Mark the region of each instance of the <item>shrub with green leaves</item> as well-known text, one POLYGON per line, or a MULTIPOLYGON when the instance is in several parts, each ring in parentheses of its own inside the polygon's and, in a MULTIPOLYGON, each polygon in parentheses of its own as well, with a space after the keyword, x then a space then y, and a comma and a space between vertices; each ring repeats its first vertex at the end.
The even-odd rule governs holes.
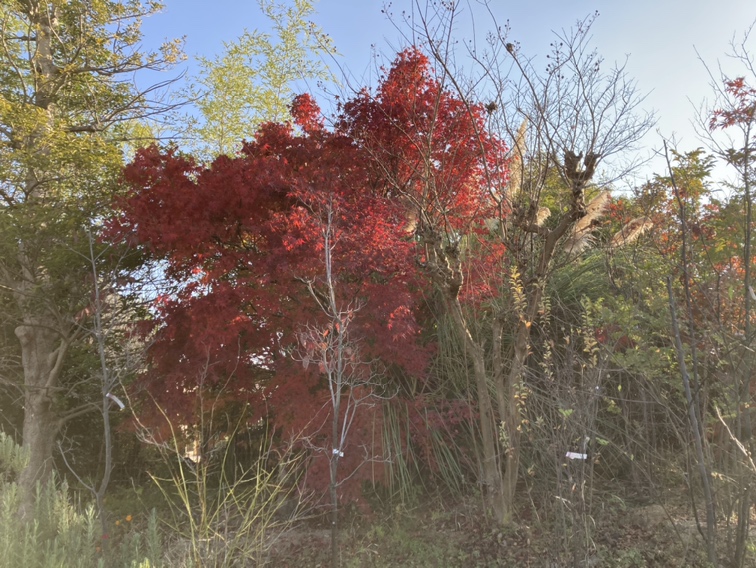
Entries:
POLYGON ((30 522, 20 522, 18 514, 21 496, 15 479, 27 461, 26 452, 9 437, 0 432, 0 568, 9 567, 40 568, 70 566, 85 568, 93 567, 134 568, 154 568, 163 565, 161 541, 158 531, 156 514, 151 515, 144 530, 132 530, 117 542, 101 531, 99 521, 91 504, 82 508, 73 505, 67 483, 54 480, 45 485, 38 486, 33 517, 30 522))

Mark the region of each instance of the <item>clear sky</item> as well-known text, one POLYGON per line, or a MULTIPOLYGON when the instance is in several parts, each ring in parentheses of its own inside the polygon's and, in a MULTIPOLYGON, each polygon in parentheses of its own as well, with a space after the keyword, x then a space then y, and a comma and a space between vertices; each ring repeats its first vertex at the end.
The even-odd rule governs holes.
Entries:
MULTIPOLYGON (((519 42, 521 53, 527 56, 544 57, 553 38, 552 31, 564 29, 597 10, 600 15, 593 27, 593 45, 609 62, 628 60, 627 72, 637 80, 640 91, 649 93, 645 106, 658 112, 658 131, 667 138, 675 136, 682 151, 700 146, 690 124, 696 110, 711 93, 709 76, 699 56, 716 72, 718 64, 734 73, 739 72, 727 55, 732 38, 741 40, 745 31, 756 21, 756 2, 752 0, 541 0, 491 0, 490 6, 500 24, 509 21, 511 39, 519 42)), ((411 9, 413 0, 394 0, 389 8, 383 0, 319 0, 313 20, 333 39, 340 54, 339 63, 354 79, 366 81, 376 66, 374 56, 377 52, 391 59, 395 51, 408 43, 381 11, 386 8, 396 16, 411 9)), ((246 29, 265 28, 256 0, 164 0, 166 10, 144 22, 146 46, 156 46, 162 39, 186 36, 186 51, 189 56, 201 55, 211 57, 221 52, 223 42, 234 40, 246 29)), ((475 30, 479 36, 492 25, 479 11, 479 0, 461 0, 468 14, 477 12, 475 30)), ((473 35, 473 26, 460 26, 458 35, 461 40, 473 35)), ((654 133, 645 140, 649 147, 659 145, 660 137, 654 133)), ((749 43, 751 52, 756 54, 756 32, 755 28, 749 43)))

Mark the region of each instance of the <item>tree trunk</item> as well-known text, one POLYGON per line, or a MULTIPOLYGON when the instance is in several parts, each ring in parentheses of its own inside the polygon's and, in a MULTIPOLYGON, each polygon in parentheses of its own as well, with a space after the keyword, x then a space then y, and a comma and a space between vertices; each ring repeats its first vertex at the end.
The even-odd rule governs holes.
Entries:
POLYGON ((526 297, 527 302, 519 317, 514 338, 513 355, 509 370, 504 380, 499 380, 496 385, 499 413, 503 417, 507 440, 507 447, 505 451, 504 500, 507 507, 505 514, 505 522, 511 521, 514 508, 514 502, 519 474, 519 469, 521 446, 521 422, 520 405, 518 399, 522 389, 524 373, 527 359, 530 353, 530 334, 532 323, 536 317, 543 292, 544 286, 537 280, 526 297))
MULTIPOLYGON (((329 461, 330 482, 329 487, 331 503, 331 564, 332 568, 338 568, 339 564, 339 555, 338 534, 339 530, 338 521, 338 464, 340 456, 339 452, 341 447, 339 435, 340 402, 341 400, 341 385, 338 383, 335 401, 333 408, 331 448, 327 448, 330 452, 329 461)), ((330 292, 334 292, 332 285, 330 292)), ((327 254, 331 254, 329 249, 327 254)))
POLYGON ((488 385, 488 375, 486 370, 484 349, 474 341, 466 324, 461 306, 458 298, 449 298, 448 307, 454 322, 463 341, 465 351, 472 361, 478 400, 479 423, 481 435, 483 454, 481 458, 483 492, 486 508, 490 510, 497 521, 502 522, 506 520, 508 506, 505 501, 504 482, 500 463, 497 422, 494 416, 494 412, 488 385))
POLYGON ((53 445, 59 429, 59 423, 53 405, 52 389, 55 385, 58 373, 62 347, 58 345, 56 334, 48 327, 32 322, 17 327, 15 331, 21 346, 25 389, 24 406, 23 445, 29 453, 29 463, 19 476, 19 485, 21 489, 22 504, 19 512, 22 519, 29 519, 33 511, 37 483, 47 483, 52 472, 53 445))
POLYGON ((332 568, 338 568, 339 564, 338 541, 338 504, 337 481, 337 464, 338 456, 332 455, 330 467, 330 484, 329 488, 331 503, 331 562, 332 568))
POLYGON ((502 522, 506 520, 508 506, 506 502, 498 448, 498 435, 489 390, 482 349, 477 349, 468 353, 473 358, 473 367, 478 395, 478 406, 483 452, 481 463, 482 467, 484 491, 483 491, 486 507, 490 509, 497 521, 502 522))
POLYGON ((507 446, 505 453, 504 499, 507 509, 505 513, 505 522, 509 522, 512 518, 519 468, 521 440, 521 425, 520 410, 518 402, 518 394, 521 390, 523 371, 525 367, 525 362, 529 353, 530 339, 529 329, 524 322, 520 322, 515 335, 514 354, 509 372, 503 384, 497 384, 497 390, 499 411, 504 421, 504 425, 507 436, 507 446))
MULTIPOLYGON (((19 476, 22 504, 19 513, 23 520, 31 519, 37 483, 47 483, 52 473, 53 445, 59 429, 59 423, 53 403, 53 397, 65 349, 56 330, 56 323, 44 314, 45 307, 37 305, 39 276, 45 274, 26 249, 27 242, 22 240, 19 245, 18 261, 21 273, 18 281, 14 283, 14 292, 23 323, 14 330, 20 342, 24 381, 24 406, 23 445, 29 453, 29 463, 19 476)), ((48 115, 48 123, 39 125, 25 143, 29 151, 45 157, 48 152, 46 145, 41 143, 54 121, 53 116, 56 69, 53 56, 53 39, 57 22, 56 8, 34 1, 25 6, 30 22, 36 33, 33 63, 36 78, 33 105, 48 115)), ((40 201, 42 191, 39 176, 33 166, 28 166, 24 193, 27 203, 40 201)))

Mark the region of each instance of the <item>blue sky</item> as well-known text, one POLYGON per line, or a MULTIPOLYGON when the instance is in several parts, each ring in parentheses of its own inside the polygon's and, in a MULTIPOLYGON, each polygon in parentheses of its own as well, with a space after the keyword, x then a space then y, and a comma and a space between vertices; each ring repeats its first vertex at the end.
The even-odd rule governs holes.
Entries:
MULTIPOLYGON (((542 58, 547 52, 554 31, 566 28, 598 9, 600 15, 593 27, 593 44, 608 62, 623 61, 628 57, 627 72, 637 80, 640 91, 649 93, 645 106, 658 112, 658 131, 667 138, 675 136, 684 151, 700 145, 690 124, 697 108, 710 95, 709 78, 700 57, 715 71, 719 65, 735 74, 739 70, 727 56, 732 38, 740 40, 748 27, 756 21, 756 2, 748 0, 636 0, 632 2, 611 0, 526 0, 522 1, 492 0, 490 6, 500 24, 509 21, 511 38, 520 43, 521 53, 542 58)), ((163 39, 186 36, 186 54, 210 57, 221 52, 223 42, 234 40, 246 29, 266 28, 255 0, 164 0, 166 10, 144 22, 146 46, 158 45, 163 39)), ((320 0, 316 5, 315 22, 332 37, 340 53, 339 64, 359 81, 367 82, 376 65, 374 55, 379 54, 391 59, 395 51, 407 43, 382 12, 386 3, 382 0, 320 0)), ((478 0, 461 0, 467 14, 476 13, 475 29, 479 35, 492 24, 480 13, 478 0)), ((412 0, 395 0, 387 10, 396 15, 412 9, 412 0)), ((459 27, 458 37, 464 39, 473 36, 472 25, 459 27)), ((660 137, 654 133, 645 139, 648 147, 659 146, 660 137)), ((751 51, 756 53, 756 33, 755 29, 749 42, 751 51)))

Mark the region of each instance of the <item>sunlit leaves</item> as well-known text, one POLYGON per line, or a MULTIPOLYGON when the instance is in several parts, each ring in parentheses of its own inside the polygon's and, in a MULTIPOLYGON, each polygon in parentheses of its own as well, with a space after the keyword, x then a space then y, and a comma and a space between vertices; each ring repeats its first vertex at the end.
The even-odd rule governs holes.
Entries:
POLYGON ((731 105, 727 108, 715 109, 709 121, 709 126, 712 130, 719 128, 727 128, 735 125, 739 123, 745 123, 752 122, 756 116, 756 89, 748 85, 744 77, 736 77, 738 78, 725 80, 725 92, 731 99, 731 105))
POLYGON ((309 20, 314 11, 312 0, 294 0, 288 3, 271 0, 258 0, 259 7, 273 28, 271 34, 258 30, 246 31, 236 40, 225 43, 223 55, 210 59, 200 57, 201 70, 195 82, 189 89, 188 97, 195 100, 200 116, 187 116, 188 134, 193 141, 190 145, 207 159, 221 154, 232 154, 240 149, 243 140, 252 138, 258 126, 265 122, 284 122, 290 119, 289 109, 296 82, 330 80, 331 76, 321 58, 336 53, 330 38, 309 20))

